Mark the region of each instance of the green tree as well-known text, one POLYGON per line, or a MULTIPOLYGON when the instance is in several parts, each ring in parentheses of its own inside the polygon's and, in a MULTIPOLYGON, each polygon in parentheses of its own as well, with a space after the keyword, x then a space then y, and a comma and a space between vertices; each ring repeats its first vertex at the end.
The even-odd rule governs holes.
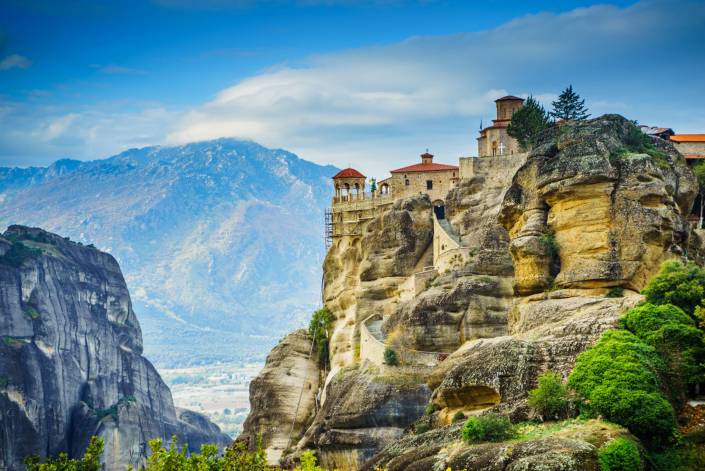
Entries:
POLYGON ((695 164, 691 168, 694 174, 697 179, 699 186, 699 194, 700 198, 699 207, 699 217, 698 228, 703 228, 703 214, 705 203, 705 161, 699 161, 695 164))
POLYGON ((569 403, 567 389, 563 382, 562 376, 555 372, 547 371, 538 377, 538 387, 529 392, 528 405, 545 419, 558 419, 565 414, 569 403))
POLYGON ((314 312, 310 322, 308 332, 314 342, 317 353, 319 365, 324 368, 328 366, 329 356, 329 337, 332 326, 333 318, 332 313, 325 306, 314 312))
POLYGON ((652 278, 641 292, 649 303, 657 305, 670 304, 677 306, 691 316, 695 316, 696 307, 700 306, 705 295, 705 271, 692 262, 686 264, 672 260, 663 263, 658 274, 652 278))
POLYGON ((585 100, 581 98, 578 94, 573 91, 572 85, 569 85, 559 96, 558 100, 552 102, 553 109, 549 114, 556 119, 567 120, 583 120, 589 117, 588 111, 584 104, 585 100))
POLYGON ((522 150, 526 151, 536 145, 540 135, 550 124, 549 118, 544 108, 531 96, 529 96, 523 106, 513 114, 511 121, 506 132, 517 140, 522 150))

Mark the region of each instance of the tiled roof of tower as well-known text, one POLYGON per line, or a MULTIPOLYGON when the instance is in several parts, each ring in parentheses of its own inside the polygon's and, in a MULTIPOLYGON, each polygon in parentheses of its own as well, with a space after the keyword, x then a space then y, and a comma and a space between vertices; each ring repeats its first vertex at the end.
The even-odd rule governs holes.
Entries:
POLYGON ((367 178, 363 174, 356 170, 352 168, 346 168, 337 173, 333 178, 334 179, 347 178, 367 178))
POLYGON ((525 101, 522 98, 510 95, 508 95, 495 100, 495 102, 500 101, 525 101))
POLYGON ((705 142, 705 134, 677 134, 670 136, 670 140, 677 142, 705 142))
POLYGON ((457 170, 460 168, 457 166, 444 164, 432 163, 421 163, 409 166, 396 169, 389 172, 392 173, 402 173, 425 172, 442 171, 453 170, 457 170))

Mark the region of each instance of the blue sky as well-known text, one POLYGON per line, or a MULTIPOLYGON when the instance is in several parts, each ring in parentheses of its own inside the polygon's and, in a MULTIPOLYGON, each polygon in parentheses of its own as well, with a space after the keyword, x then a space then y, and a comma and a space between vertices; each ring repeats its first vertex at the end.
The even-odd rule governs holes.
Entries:
POLYGON ((494 99, 503 94, 536 95, 547 104, 570 82, 581 93, 594 113, 617 112, 644 123, 671 126, 680 132, 705 132, 705 1, 666 1, 624 2, 553 1, 249 0, 60 1, 4 0, 0 6, 0 166, 44 165, 63 157, 90 159, 105 157, 130 147, 179 143, 225 136, 253 139, 269 146, 285 148, 313 161, 355 166, 374 174, 413 161, 427 146, 446 162, 475 152, 475 139, 480 120, 491 120, 494 99))

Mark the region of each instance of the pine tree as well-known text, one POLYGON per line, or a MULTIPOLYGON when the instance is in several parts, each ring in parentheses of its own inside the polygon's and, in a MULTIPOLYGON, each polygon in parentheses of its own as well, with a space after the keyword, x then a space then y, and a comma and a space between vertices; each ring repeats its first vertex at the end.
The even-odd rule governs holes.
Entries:
POLYGON ((536 144, 540 133, 548 127, 550 123, 548 115, 544 108, 531 96, 529 96, 523 106, 513 114, 511 121, 507 129, 509 135, 517 140, 522 150, 527 151, 536 144))
POLYGON ((581 98, 578 94, 574 92, 570 84, 559 96, 557 101, 552 102, 553 109, 549 114, 556 119, 567 120, 582 120, 587 118, 590 116, 587 109, 584 104, 585 100, 581 98))

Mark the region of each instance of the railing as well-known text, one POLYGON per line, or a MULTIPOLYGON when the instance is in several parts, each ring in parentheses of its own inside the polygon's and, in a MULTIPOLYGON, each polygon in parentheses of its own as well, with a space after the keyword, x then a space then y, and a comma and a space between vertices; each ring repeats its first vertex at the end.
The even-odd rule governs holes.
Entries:
POLYGON ((361 325, 360 346, 360 357, 362 361, 366 359, 379 366, 384 365, 384 351, 388 347, 394 350, 398 357, 401 365, 420 365, 433 367, 446 359, 449 353, 445 352, 432 352, 416 350, 401 346, 389 346, 380 339, 374 336, 368 327, 368 323, 376 320, 381 322, 382 318, 379 314, 373 314, 362 321, 361 325))

